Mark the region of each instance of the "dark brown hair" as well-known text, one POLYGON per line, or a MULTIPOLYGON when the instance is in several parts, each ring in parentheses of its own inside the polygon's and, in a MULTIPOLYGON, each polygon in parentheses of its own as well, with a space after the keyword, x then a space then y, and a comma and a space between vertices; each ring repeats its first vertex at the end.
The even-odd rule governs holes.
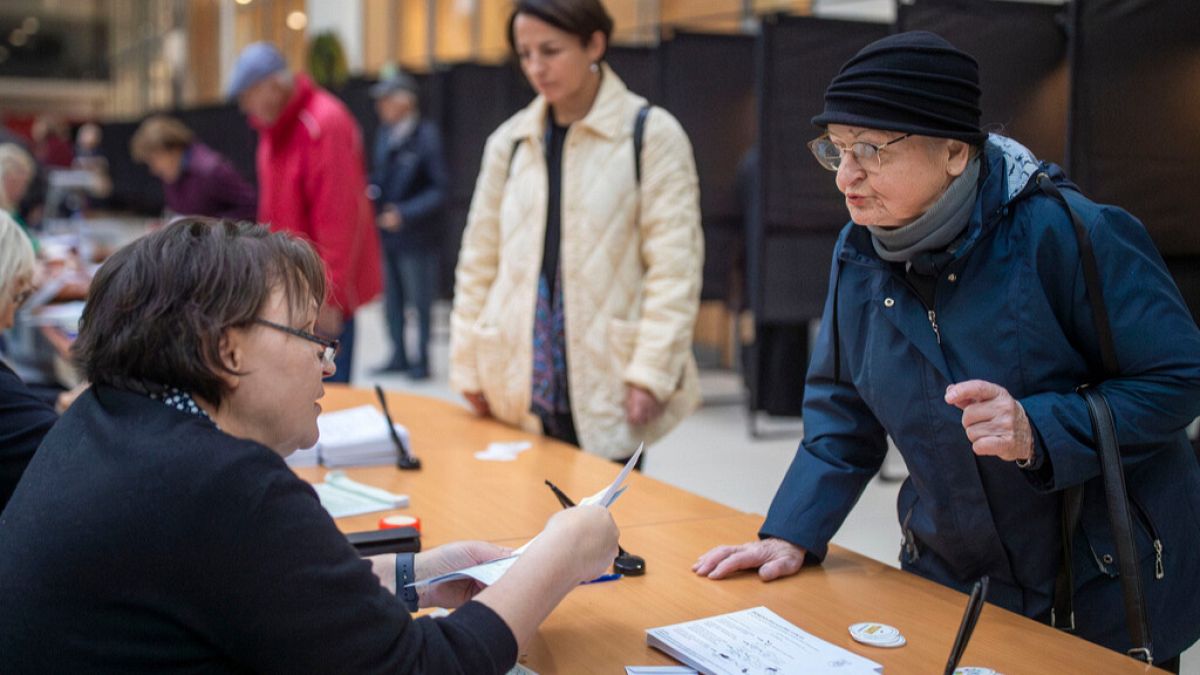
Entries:
POLYGON ((143 121, 139 126, 130 141, 130 152, 134 160, 140 163, 145 163, 151 153, 172 150, 184 151, 194 142, 194 133, 178 119, 163 115, 154 115, 143 121))
POLYGON ((600 31, 604 35, 606 48, 610 42, 614 24, 613 20, 599 0, 517 0, 508 24, 508 38, 511 51, 516 54, 514 26, 517 16, 523 14, 536 18, 554 27, 577 36, 583 45, 587 45, 596 31, 600 31))
POLYGON ((144 393, 157 393, 173 386, 218 405, 225 389, 217 370, 233 373, 220 359, 220 343, 225 329, 249 325, 258 315, 274 290, 281 289, 292 313, 308 310, 310 301, 323 302, 326 293, 325 268, 309 243, 284 233, 272 233, 261 224, 204 218, 184 217, 118 251, 99 269, 91 285, 73 352, 82 373, 92 382, 144 393))

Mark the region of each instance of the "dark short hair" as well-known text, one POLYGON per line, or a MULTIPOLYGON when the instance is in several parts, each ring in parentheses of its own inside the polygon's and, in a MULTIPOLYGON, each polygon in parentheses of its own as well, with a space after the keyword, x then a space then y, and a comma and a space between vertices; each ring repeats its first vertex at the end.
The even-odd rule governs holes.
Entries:
POLYGON ((145 163, 152 153, 166 151, 185 151, 194 141, 194 133, 178 119, 164 115, 155 115, 148 118, 141 123, 131 139, 130 144, 131 155, 136 162, 145 163))
POLYGON ((517 16, 523 14, 534 17, 554 27, 577 36, 583 45, 587 45, 596 31, 600 31, 604 35, 606 47, 610 43, 614 25, 613 19, 599 0, 517 0, 508 23, 508 37, 510 48, 515 55, 516 49, 514 26, 517 16))
POLYGON ((218 405, 226 389, 217 371, 237 374, 223 364, 219 349, 224 330, 251 324, 276 288, 283 292, 291 312, 305 311, 312 300, 320 304, 326 295, 325 269, 311 244, 285 233, 272 233, 260 224, 187 216, 122 248, 104 263, 91 284, 74 349, 76 363, 89 381, 143 393, 157 393, 175 387, 218 405))

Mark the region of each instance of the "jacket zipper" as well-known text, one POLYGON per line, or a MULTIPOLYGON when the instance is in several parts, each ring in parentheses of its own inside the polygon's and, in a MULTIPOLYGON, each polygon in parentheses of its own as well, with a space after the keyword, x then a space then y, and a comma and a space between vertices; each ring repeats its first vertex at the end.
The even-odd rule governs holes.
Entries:
POLYGON ((941 336, 939 327, 937 323, 936 312, 930 308, 927 312, 927 316, 933 330, 937 344, 941 346, 941 336))
POLYGON ((1155 579, 1163 579, 1165 575, 1163 556, 1164 547, 1158 534, 1145 511, 1137 501, 1131 498, 1129 499, 1132 506, 1143 526, 1152 539, 1152 544, 1155 554, 1155 579))
POLYGON ((936 343, 940 346, 942 343, 940 332, 940 328, 937 322, 937 318, 936 311, 930 307, 925 301, 923 297, 911 283, 904 277, 897 275, 893 272, 893 276, 901 281, 901 282, 912 294, 921 303, 922 307, 926 309, 926 313, 935 337, 936 343))

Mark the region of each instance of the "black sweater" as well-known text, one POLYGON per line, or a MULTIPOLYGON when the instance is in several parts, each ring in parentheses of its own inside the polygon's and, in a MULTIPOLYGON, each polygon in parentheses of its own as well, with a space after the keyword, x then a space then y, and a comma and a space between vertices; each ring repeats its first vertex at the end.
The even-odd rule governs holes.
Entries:
POLYGON ((0 361, 0 511, 3 511, 34 452, 58 417, 54 410, 31 392, 21 379, 6 365, 0 361))
POLYGON ((516 660, 516 642, 503 620, 483 604, 469 603, 444 620, 413 619, 342 536, 309 485, 295 476, 281 458, 262 445, 226 435, 206 419, 174 410, 152 399, 100 385, 82 395, 47 436, 0 520, 0 652, 4 672, 188 672, 505 673, 516 660))

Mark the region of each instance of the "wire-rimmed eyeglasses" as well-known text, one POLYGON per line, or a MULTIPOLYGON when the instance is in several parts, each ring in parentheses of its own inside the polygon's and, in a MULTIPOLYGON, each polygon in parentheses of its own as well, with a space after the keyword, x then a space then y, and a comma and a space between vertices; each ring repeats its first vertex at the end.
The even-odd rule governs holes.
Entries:
POLYGON ((859 165, 866 171, 872 173, 880 171, 882 166, 882 150, 886 147, 899 142, 915 134, 909 133, 882 144, 874 144, 863 141, 857 141, 848 148, 843 148, 839 146, 826 134, 810 141, 807 145, 821 166, 827 170, 836 172, 839 168, 846 152, 851 153, 859 165))
POLYGON ((323 347, 321 358, 324 367, 332 367, 340 348, 340 340, 327 340, 309 332, 255 317, 254 322, 315 343, 323 347))

